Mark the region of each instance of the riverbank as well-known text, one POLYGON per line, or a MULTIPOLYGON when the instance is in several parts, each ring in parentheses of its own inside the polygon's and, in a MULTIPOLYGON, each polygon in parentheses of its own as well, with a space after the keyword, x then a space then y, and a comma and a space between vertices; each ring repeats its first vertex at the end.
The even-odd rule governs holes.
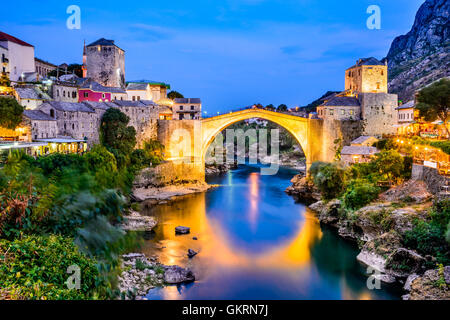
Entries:
MULTIPOLYGON (((450 266, 439 265, 437 257, 432 255, 420 253, 410 245, 417 231, 416 227, 430 222, 430 216, 435 209, 433 201, 433 195, 427 191, 425 183, 421 181, 410 181, 382 193, 377 200, 357 210, 348 210, 340 199, 335 199, 328 201, 319 200, 308 207, 316 213, 319 222, 333 227, 342 238, 354 241, 359 245, 360 252, 356 259, 365 265, 373 268, 379 272, 376 276, 379 280, 388 283, 397 283, 403 286, 405 293, 402 299, 421 300, 425 299, 442 300, 450 300, 450 266)), ((293 184, 285 192, 300 198, 317 199, 318 191, 310 181, 304 177, 299 175, 292 180, 293 184)), ((432 246, 431 240, 425 245, 432 246)), ((431 233, 423 236, 432 237, 431 233)))
POLYGON ((210 185, 206 183, 196 182, 198 183, 190 183, 182 184, 170 185, 159 187, 148 187, 134 188, 132 194, 135 201, 140 202, 146 201, 147 202, 151 202, 152 204, 163 203, 174 200, 178 197, 190 194, 197 193, 205 192, 212 188, 217 187, 216 185, 210 185))
POLYGON ((118 279, 119 283, 120 299, 129 300, 144 300, 149 291, 157 287, 163 287, 167 285, 174 285, 191 282, 195 281, 195 275, 188 269, 182 268, 178 266, 168 266, 160 263, 157 256, 153 256, 148 259, 143 253, 130 253, 122 256, 121 267, 122 272, 118 279))

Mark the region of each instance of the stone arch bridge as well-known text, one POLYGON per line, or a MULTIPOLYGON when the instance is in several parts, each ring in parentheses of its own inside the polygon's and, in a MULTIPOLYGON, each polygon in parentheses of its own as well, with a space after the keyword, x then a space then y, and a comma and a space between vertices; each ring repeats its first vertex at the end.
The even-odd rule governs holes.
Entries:
POLYGON ((306 155, 307 169, 315 161, 333 161, 336 146, 334 142, 342 132, 337 128, 333 128, 333 124, 324 124, 324 120, 307 118, 256 108, 251 108, 199 120, 158 120, 158 140, 165 145, 165 158, 169 164, 162 174, 170 175, 174 180, 204 180, 205 164, 205 157, 208 148, 218 134, 231 125, 246 119, 258 118, 273 122, 286 129, 298 142, 306 155))

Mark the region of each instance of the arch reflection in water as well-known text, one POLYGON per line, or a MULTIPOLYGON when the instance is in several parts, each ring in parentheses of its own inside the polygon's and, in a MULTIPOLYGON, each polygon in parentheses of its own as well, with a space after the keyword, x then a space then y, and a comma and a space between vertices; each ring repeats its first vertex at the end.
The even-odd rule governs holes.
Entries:
POLYGON ((368 291, 364 270, 356 261, 357 249, 339 238, 331 231, 321 228, 316 218, 303 204, 297 204, 283 192, 294 172, 284 169, 276 176, 260 176, 253 168, 245 166, 218 179, 212 183, 222 183, 220 187, 206 193, 188 196, 171 204, 156 206, 147 213, 156 216, 159 222, 153 239, 147 242, 144 248, 146 254, 159 256, 161 263, 169 265, 175 264, 193 269, 198 281, 191 285, 174 286, 152 290, 147 297, 151 299, 353 299, 398 298, 386 291, 368 291), (175 236, 174 228, 180 224, 191 227, 191 235, 175 236), (191 248, 200 253, 192 259, 188 259, 186 251, 191 248))

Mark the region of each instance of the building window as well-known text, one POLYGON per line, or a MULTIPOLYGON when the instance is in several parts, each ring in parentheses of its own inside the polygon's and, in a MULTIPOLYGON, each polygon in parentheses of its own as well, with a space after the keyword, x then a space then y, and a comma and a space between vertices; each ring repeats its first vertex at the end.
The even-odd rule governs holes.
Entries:
POLYGON ((377 82, 377 89, 380 89, 380 82, 377 82))
POLYGON ((195 108, 192 104, 191 109, 192 110, 196 109, 195 108))
POLYGON ((105 95, 106 94, 102 93, 102 98, 105 99, 105 95))
POLYGON ((50 115, 53 119, 55 116, 55 112, 52 108, 50 111, 50 115))
POLYGON ((345 115, 345 110, 343 108, 341 111, 341 115, 345 115))
POLYGON ((183 110, 183 106, 181 106, 180 105, 179 110, 183 110))
POLYGON ((349 112, 351 116, 352 115, 354 114, 354 110, 350 110, 349 112))
POLYGON ((334 110, 329 110, 329 115, 334 115, 334 110))
POLYGON ((75 91, 73 92, 72 93, 72 98, 74 98, 74 100, 77 96, 77 92, 75 91))
POLYGON ((88 92, 84 92, 84 98, 88 98, 89 97, 89 93, 88 92))
POLYGON ((135 101, 136 99, 136 97, 134 95, 132 98, 132 101, 135 101))
POLYGON ((63 97, 65 97, 65 91, 63 91, 63 97))

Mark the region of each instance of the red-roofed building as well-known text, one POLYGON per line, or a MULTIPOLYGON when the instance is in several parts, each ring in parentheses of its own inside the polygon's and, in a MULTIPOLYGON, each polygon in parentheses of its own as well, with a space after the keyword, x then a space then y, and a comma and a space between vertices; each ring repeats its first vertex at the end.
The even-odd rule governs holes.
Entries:
POLYGON ((1 55, 0 59, 1 65, 1 72, 5 72, 8 74, 11 81, 18 81, 22 77, 26 77, 30 74, 36 72, 35 67, 34 46, 26 42, 15 37, 0 31, 0 45, 1 49, 0 51, 1 55))

